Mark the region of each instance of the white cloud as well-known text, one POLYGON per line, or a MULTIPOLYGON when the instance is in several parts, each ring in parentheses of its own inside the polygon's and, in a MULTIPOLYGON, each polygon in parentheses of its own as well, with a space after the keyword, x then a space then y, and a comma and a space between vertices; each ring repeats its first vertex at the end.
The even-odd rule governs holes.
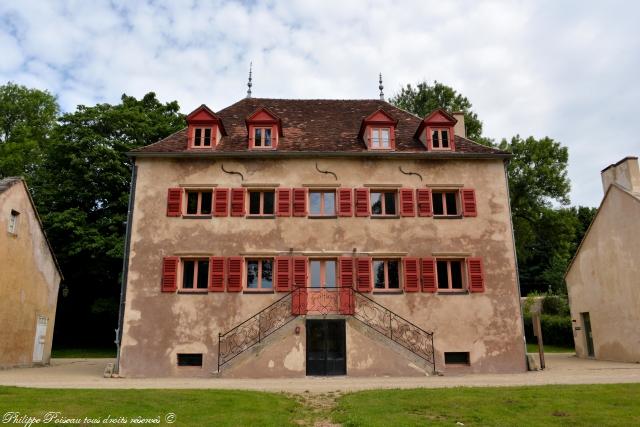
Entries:
POLYGON ((254 96, 301 98, 376 98, 378 72, 383 72, 386 96, 392 95, 402 85, 426 79, 443 81, 469 97, 485 126, 485 134, 498 139, 515 135, 551 136, 570 148, 573 203, 596 205, 601 197, 599 170, 626 155, 640 153, 640 142, 635 135, 640 91, 635 79, 640 65, 640 33, 635 22, 640 6, 630 3, 526 1, 522 2, 485 1, 481 2, 417 0, 397 2, 356 0, 240 2, 152 1, 69 1, 47 2, 26 0, 0 3, 0 78, 56 92, 64 110, 73 110, 78 103, 117 102, 123 92, 138 97, 153 89, 163 101, 178 100, 185 113, 203 102, 218 110, 245 96, 248 62, 254 61, 254 96))

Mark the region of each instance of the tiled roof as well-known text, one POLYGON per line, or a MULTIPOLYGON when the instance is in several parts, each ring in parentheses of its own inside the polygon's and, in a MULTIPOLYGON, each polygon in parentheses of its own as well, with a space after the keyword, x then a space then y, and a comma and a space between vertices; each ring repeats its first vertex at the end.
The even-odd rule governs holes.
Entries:
MULTIPOLYGON (((364 141, 357 136, 363 119, 380 108, 399 121, 396 130, 396 152, 423 152, 427 151, 421 142, 415 137, 415 133, 422 119, 381 100, 304 100, 253 98, 246 98, 216 113, 223 123, 227 133, 221 140, 217 147, 208 153, 238 153, 249 152, 247 130, 245 119, 260 107, 266 107, 282 120, 283 135, 278 141, 277 152, 349 153, 368 152, 364 141)), ((187 149, 187 130, 183 129, 153 144, 133 150, 132 155, 160 153, 164 154, 194 152, 187 149)), ((506 152, 478 144, 468 139, 456 135, 456 154, 509 155, 506 152)))

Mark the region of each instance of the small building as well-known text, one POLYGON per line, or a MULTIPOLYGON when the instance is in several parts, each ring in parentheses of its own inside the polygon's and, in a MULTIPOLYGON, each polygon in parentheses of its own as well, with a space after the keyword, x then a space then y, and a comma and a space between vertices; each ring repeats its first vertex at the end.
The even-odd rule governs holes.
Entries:
POLYGON ((17 176, 0 180, 0 272, 0 368, 24 366, 49 363, 50 357, 59 286, 62 274, 46 235, 25 181, 17 176))
POLYGON ((573 325, 577 357, 626 362, 640 362, 640 171, 637 157, 627 157, 607 167, 601 172, 604 196, 597 213, 585 235, 565 275, 573 325))

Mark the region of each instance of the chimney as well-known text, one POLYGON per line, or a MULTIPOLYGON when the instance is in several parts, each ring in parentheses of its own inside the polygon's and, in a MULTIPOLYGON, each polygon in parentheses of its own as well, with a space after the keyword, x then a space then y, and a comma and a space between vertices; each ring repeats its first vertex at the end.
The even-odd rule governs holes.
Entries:
POLYGON ((452 115, 457 121, 454 127, 454 134, 460 136, 464 138, 466 138, 466 130, 464 118, 464 113, 462 112, 454 112, 452 115))
POLYGON ((606 193, 610 185, 614 183, 619 185, 628 191, 640 193, 640 170, 638 162, 638 157, 628 156, 614 164, 610 165, 601 172, 603 191, 606 193))

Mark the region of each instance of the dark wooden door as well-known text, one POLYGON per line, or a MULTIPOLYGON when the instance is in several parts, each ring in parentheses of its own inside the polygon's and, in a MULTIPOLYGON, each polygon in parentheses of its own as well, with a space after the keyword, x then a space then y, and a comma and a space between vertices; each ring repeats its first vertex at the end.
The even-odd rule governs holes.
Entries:
POLYGON ((321 376, 338 375, 346 375, 346 351, 345 320, 307 320, 306 325, 306 338, 307 344, 306 371, 307 375, 321 376))
POLYGON ((594 346, 591 325, 590 320, 590 316, 588 312, 584 312, 586 313, 581 313, 586 341, 588 354, 588 357, 595 357, 594 350, 594 346))

